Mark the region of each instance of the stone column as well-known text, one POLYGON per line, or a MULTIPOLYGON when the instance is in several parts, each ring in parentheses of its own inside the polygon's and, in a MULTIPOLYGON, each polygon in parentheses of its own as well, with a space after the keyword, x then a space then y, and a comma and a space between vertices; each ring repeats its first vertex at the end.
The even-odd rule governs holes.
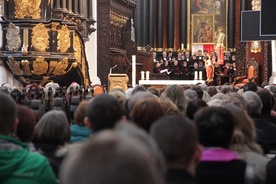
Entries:
POLYGON ((271 60, 272 64, 272 76, 270 78, 269 83, 270 85, 275 84, 276 84, 276 41, 274 40, 272 41, 271 42, 271 46, 272 58, 272 62, 271 60))
MULTIPOLYGON (((90 79, 93 85, 97 84, 101 84, 100 78, 98 77, 97 72, 97 56, 98 58, 97 49, 97 31, 96 31, 89 35, 89 41, 85 42, 85 47, 86 55, 89 67, 89 73, 90 79)), ((89 12, 93 12, 94 13, 90 16, 93 17, 96 21, 97 19, 97 0, 93 0, 91 5, 90 7, 92 8, 93 6, 93 10, 89 10, 89 12)), ((94 26, 97 30, 97 21, 94 25, 94 26)))
POLYGON ((8 83, 8 73, 6 69, 3 65, 4 64, 3 61, 0 61, 0 85, 2 85, 4 83, 8 83))

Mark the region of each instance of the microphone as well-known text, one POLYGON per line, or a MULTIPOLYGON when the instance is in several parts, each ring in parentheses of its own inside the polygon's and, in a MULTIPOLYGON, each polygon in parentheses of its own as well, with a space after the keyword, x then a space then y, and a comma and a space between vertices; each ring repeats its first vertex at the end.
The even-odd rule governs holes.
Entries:
POLYGON ((112 69, 116 68, 118 66, 116 65, 110 68, 110 75, 112 73, 112 69))

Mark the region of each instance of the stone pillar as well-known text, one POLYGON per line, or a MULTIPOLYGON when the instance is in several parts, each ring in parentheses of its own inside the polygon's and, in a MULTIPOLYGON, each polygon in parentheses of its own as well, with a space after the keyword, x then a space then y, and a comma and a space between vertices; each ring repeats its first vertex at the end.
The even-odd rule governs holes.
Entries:
MULTIPOLYGON (((97 49, 97 31, 96 31, 89 35, 89 42, 88 40, 85 44, 85 47, 86 55, 89 67, 89 73, 90 79, 93 85, 97 84, 101 84, 100 78, 97 75, 97 56, 98 58, 97 49)), ((92 4, 90 7, 94 9, 93 10, 89 10, 89 12, 93 12, 93 14, 91 17, 95 20, 97 20, 97 0, 92 0, 94 1, 89 1, 93 3, 92 4)), ((97 21, 94 25, 95 28, 97 29, 97 21)))
POLYGON ((3 65, 3 61, 0 61, 1 62, 0 65, 0 85, 2 85, 4 83, 8 83, 8 73, 6 69, 3 65))
POLYGON ((270 78, 269 83, 270 85, 275 84, 276 84, 276 41, 274 40, 272 41, 271 42, 271 46, 272 58, 272 62, 271 60, 272 64, 272 76, 270 78))

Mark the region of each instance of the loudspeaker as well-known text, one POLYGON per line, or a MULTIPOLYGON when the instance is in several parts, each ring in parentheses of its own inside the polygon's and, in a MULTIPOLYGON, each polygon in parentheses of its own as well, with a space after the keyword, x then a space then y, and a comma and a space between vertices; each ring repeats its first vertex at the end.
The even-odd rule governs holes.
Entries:
POLYGON ((268 36, 276 36, 276 24, 274 23, 276 19, 276 1, 274 0, 261 0, 261 8, 260 25, 260 34, 263 36, 267 35, 268 36))
POLYGON ((246 11, 242 11, 241 14, 241 41, 261 41, 276 40, 276 35, 274 36, 268 36, 260 35, 260 11, 255 11, 250 10, 246 11))

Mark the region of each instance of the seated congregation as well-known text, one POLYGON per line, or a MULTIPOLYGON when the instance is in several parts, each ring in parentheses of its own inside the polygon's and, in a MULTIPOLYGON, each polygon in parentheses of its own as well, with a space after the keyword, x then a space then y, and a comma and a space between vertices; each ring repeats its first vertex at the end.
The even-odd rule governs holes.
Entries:
POLYGON ((264 84, 260 87, 251 81, 241 88, 232 85, 212 86, 201 84, 183 86, 175 85, 169 85, 161 90, 151 87, 138 86, 124 90, 117 88, 107 92, 103 90, 98 94, 98 86, 85 89, 76 83, 72 83, 68 88, 60 86, 56 83, 49 83, 44 87, 34 84, 20 90, 4 83, 0 88, 0 164, 0 181, 5 184, 14 183, 45 183, 84 184, 88 183, 115 184, 131 183, 136 184, 224 184, 251 184, 276 183, 276 159, 274 158, 276 149, 276 86, 264 84))

